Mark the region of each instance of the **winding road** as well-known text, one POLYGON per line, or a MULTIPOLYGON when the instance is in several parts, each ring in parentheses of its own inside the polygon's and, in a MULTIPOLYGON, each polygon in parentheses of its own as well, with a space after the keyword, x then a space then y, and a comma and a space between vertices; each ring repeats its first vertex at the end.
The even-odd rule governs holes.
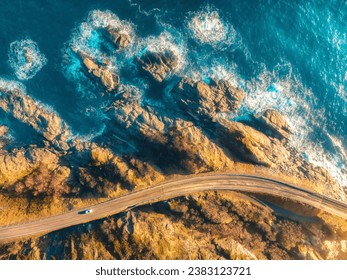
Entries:
POLYGON ((273 179, 249 175, 231 174, 206 174, 179 178, 171 181, 167 181, 153 187, 128 194, 99 204, 93 205, 88 208, 75 210, 62 214, 45 218, 30 222, 4 227, 0 227, 0 243, 7 242, 15 239, 41 235, 64 228, 96 220, 125 211, 134 207, 157 201, 162 201, 167 199, 205 191, 239 191, 257 194, 265 194, 282 197, 306 204, 340 217, 347 220, 347 204, 316 193, 309 190, 304 189, 282 182, 273 179), (92 212, 88 214, 80 214, 87 209, 92 209, 92 212))

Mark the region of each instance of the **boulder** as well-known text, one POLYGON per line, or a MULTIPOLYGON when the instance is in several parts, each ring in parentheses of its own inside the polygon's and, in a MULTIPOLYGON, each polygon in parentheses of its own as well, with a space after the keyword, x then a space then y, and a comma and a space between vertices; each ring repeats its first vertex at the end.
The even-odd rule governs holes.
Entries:
POLYGON ((203 81, 195 82, 188 78, 184 78, 172 89, 171 94, 179 106, 186 112, 200 118, 205 118, 212 119, 219 113, 226 113, 238 109, 245 95, 244 91, 238 88, 233 87, 228 81, 211 79, 207 83, 203 81))
POLYGON ((101 64, 97 62, 97 60, 87 54, 80 51, 79 50, 79 55, 83 63, 89 74, 90 74, 100 82, 106 89, 106 90, 110 92, 116 89, 120 84, 120 80, 119 75, 112 70, 109 62, 105 61, 101 64))
POLYGON ((127 48, 131 41, 130 35, 124 30, 118 29, 120 28, 115 28, 111 26, 108 26, 106 29, 112 40, 117 50, 121 50, 127 48))
POLYGON ((24 48, 23 50, 25 61, 26 59, 26 63, 31 64, 32 64, 33 61, 32 58, 31 50, 28 48, 24 48))
POLYGON ((255 115, 255 119, 259 126, 261 131, 270 136, 275 137, 281 140, 284 139, 289 139, 291 132, 291 130, 287 122, 283 116, 277 111, 272 109, 267 109, 267 110, 259 114, 255 115))
POLYGON ((166 78, 168 74, 172 73, 178 65, 178 58, 171 50, 167 50, 163 52, 154 52, 146 51, 142 56, 137 58, 137 61, 143 71, 156 81, 161 83, 166 78))

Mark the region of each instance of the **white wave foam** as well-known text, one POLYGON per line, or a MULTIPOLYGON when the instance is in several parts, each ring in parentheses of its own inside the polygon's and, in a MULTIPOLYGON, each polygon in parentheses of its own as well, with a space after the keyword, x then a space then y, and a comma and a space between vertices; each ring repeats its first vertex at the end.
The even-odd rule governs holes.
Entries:
POLYGON ((110 59, 111 56, 114 56, 117 51, 112 44, 108 46, 110 53, 107 53, 101 49, 102 44, 107 44, 107 40, 104 36, 101 31, 106 28, 110 27, 114 29, 117 29, 121 32, 129 35, 130 45, 132 45, 136 36, 135 33, 133 24, 127 21, 120 20, 118 16, 108 10, 104 11, 98 10, 92 10, 88 15, 87 19, 80 24, 74 31, 70 40, 69 47, 74 50, 79 50, 85 52, 90 55, 99 59, 106 58, 110 59))
POLYGON ((10 44, 9 55, 8 53, 9 59, 9 63, 15 72, 16 76, 21 80, 27 80, 33 78, 37 73, 39 71, 46 65, 47 61, 46 57, 41 53, 36 42, 35 42, 30 39, 24 39, 26 40, 15 41, 10 44))
MULTIPOLYGON (((240 115, 255 114, 270 108, 277 110, 286 118, 293 131, 293 135, 290 140, 292 145, 310 162, 318 166, 325 168, 336 180, 342 187, 347 187, 347 174, 342 171, 347 168, 346 161, 341 150, 336 149, 335 152, 327 151, 324 147, 324 142, 330 138, 327 129, 327 123, 324 117, 324 108, 317 108, 317 103, 313 93, 302 85, 299 78, 292 74, 292 70, 290 64, 284 65, 278 65, 273 72, 267 71, 265 67, 261 74, 250 82, 245 83, 247 95, 240 110, 240 115), (317 134, 322 135, 326 134, 326 139, 317 139, 317 134)), ((335 139, 335 144, 338 145, 339 141, 335 139)))
POLYGON ((208 7, 199 12, 193 13, 188 22, 188 27, 191 35, 194 39, 200 43, 204 44, 208 44, 216 46, 222 43, 226 45, 230 45, 234 41, 236 34, 236 32, 232 25, 228 23, 223 21, 219 14, 218 10, 212 8, 208 6, 208 7))
POLYGON ((63 53, 63 63, 62 67, 65 75, 68 79, 74 81, 77 87, 77 91, 83 95, 83 97, 93 97, 93 92, 95 92, 93 86, 85 76, 83 73, 83 66, 77 53, 80 52, 84 53, 90 56, 100 63, 107 61, 107 67, 117 72, 133 55, 134 43, 136 37, 134 25, 128 21, 120 20, 118 16, 108 10, 104 11, 98 10, 91 10, 86 19, 77 26, 73 31, 70 39, 62 51, 63 53), (129 34, 130 41, 128 47, 120 52, 107 37, 105 29, 109 27, 118 30, 123 33, 129 34))
POLYGON ((3 79, 4 78, 0 78, 0 89, 2 89, 9 90, 9 91, 17 89, 24 93, 25 93, 26 90, 24 85, 21 83, 16 81, 3 79))

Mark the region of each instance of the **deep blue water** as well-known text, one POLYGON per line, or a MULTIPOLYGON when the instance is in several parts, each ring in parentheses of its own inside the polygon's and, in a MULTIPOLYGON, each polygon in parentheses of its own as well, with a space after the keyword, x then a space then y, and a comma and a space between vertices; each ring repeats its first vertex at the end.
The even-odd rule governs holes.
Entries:
MULTIPOLYGON (((34 41, 47 59, 47 64, 31 79, 21 81, 27 89, 28 94, 53 107, 71 126, 75 133, 90 134, 100 130, 100 119, 93 105, 97 103, 97 98, 90 96, 86 82, 68 72, 68 67, 63 62, 63 57, 67 52, 69 42, 78 36, 76 30, 92 10, 109 10, 121 19, 132 22, 139 46, 132 48, 133 55, 137 55, 145 48, 146 44, 155 45, 147 36, 158 36, 165 31, 164 41, 171 41, 182 57, 182 68, 175 74, 204 79, 213 76, 229 79, 241 86, 248 92, 248 98, 237 116, 230 116, 236 119, 247 118, 247 114, 256 112, 268 107, 274 107, 287 116, 295 131, 294 144, 299 147, 307 158, 331 169, 347 185, 340 173, 342 168, 346 168, 347 124, 347 34, 347 4, 344 0, 326 1, 321 0, 309 1, 290 0, 285 1, 225 0, 206 1, 190 0, 168 1, 150 0, 144 1, 112 0, 0 0, 0 77, 7 80, 18 80, 8 61, 8 52, 12 42, 29 38, 34 41), (192 19, 205 14, 217 14, 226 34, 220 41, 203 42, 195 36, 190 24, 192 19)), ((146 80, 131 78, 132 57, 119 57, 117 62, 124 75, 124 81, 137 87, 146 89, 146 80)), ((100 38, 95 38, 93 44, 98 45, 100 38)))

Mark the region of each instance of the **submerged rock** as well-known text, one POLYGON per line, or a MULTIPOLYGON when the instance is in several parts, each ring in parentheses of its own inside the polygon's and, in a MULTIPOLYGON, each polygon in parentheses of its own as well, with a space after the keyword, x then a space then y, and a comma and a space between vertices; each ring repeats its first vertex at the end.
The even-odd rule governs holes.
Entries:
POLYGON ((83 63, 89 74, 90 74, 95 78, 97 78, 100 83, 106 88, 106 90, 110 92, 116 89, 120 84, 120 79, 118 74, 114 72, 114 71, 110 66, 108 62, 103 62, 103 64, 98 63, 95 59, 87 54, 80 51, 78 53, 83 63))
POLYGON ((212 119, 219 113, 226 113, 238 109, 245 95, 244 91, 238 88, 233 87, 228 81, 220 80, 210 79, 208 84, 202 81, 196 82, 188 78, 184 78, 172 89, 171 94, 181 108, 186 112, 200 118, 205 118, 212 119))
POLYGON ((288 124, 285 119, 278 111, 272 109, 268 109, 262 113, 256 115, 255 118, 257 122, 260 126, 260 130, 271 136, 278 138, 281 140, 284 139, 289 139, 291 132, 291 130, 288 124))
POLYGON ((142 56, 137 58, 137 61, 143 71, 152 77, 156 82, 162 82, 169 74, 173 72, 178 65, 178 58, 171 50, 167 50, 163 52, 154 52, 146 51, 142 56))
POLYGON ((70 134, 67 124, 61 119, 57 113, 34 100, 23 92, 18 88, 12 88, 0 87, 0 108, 20 121, 29 125, 36 131, 41 134, 44 138, 60 149, 68 149, 67 141, 70 134))
POLYGON ((24 39, 26 40, 15 41, 10 44, 9 57, 9 62, 19 80, 28 80, 32 78, 47 64, 47 60, 45 56, 40 51, 38 46, 36 42, 35 42, 30 39, 24 39))

